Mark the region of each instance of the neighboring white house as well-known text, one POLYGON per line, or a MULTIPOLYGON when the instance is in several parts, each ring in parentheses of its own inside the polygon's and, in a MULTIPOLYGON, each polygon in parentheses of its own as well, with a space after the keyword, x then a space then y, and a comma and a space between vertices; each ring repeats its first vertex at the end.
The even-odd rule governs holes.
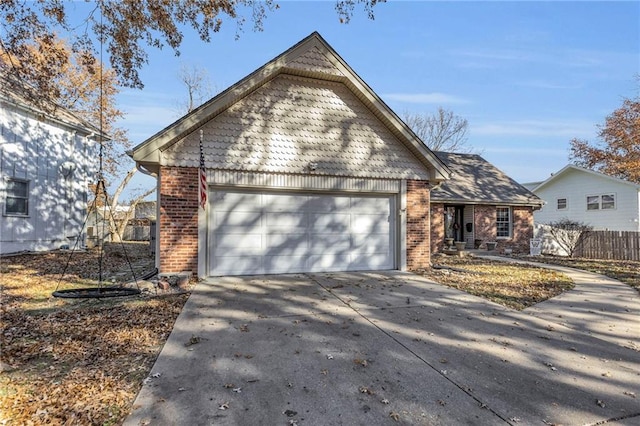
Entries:
POLYGON ((93 139, 99 130, 61 107, 56 107, 52 114, 33 105, 23 96, 20 87, 0 76, 0 254, 54 249, 73 244, 80 233, 86 214, 89 185, 95 179, 97 144, 93 139))
POLYGON ((534 223, 539 224, 544 224, 565 218, 586 223, 596 230, 629 231, 640 231, 640 185, 619 179, 597 172, 573 165, 568 165, 542 182, 523 184, 546 203, 543 208, 534 212, 534 223))

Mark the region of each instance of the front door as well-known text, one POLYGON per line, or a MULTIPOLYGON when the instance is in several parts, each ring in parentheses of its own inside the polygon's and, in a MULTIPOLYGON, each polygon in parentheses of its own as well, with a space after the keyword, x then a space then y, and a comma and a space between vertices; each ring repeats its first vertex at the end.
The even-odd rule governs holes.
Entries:
POLYGON ((464 241, 463 217, 464 213, 464 206, 445 206, 445 238, 452 238, 456 241, 464 241))

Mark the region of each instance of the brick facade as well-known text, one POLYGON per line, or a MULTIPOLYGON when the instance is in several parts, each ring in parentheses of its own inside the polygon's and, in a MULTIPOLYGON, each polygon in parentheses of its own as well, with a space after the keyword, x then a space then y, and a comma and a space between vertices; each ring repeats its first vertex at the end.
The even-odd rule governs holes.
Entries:
POLYGON ((486 249, 486 242, 490 241, 492 242, 496 241, 497 228, 496 226, 497 214, 495 205, 476 205, 474 208, 474 238, 484 241, 481 248, 486 249))
POLYGON ((512 207, 513 227, 513 238, 509 244, 515 253, 529 253, 530 249, 530 241, 534 235, 533 209, 530 207, 512 207))
MULTIPOLYGON (((474 232, 474 239, 482 240, 481 249, 486 249, 486 242, 491 241, 497 243, 497 251, 501 251, 507 247, 512 248, 514 253, 528 253, 529 249, 530 239, 533 238, 533 211, 532 207, 519 207, 515 206, 511 207, 512 215, 512 238, 497 238, 496 219, 497 217, 495 205, 475 205, 473 226, 474 232)), ((440 252, 444 244, 444 216, 445 204, 431 204, 431 249, 432 253, 440 252)))
POLYGON ((159 253, 160 265, 159 269, 161 273, 171 273, 187 271, 197 274, 198 262, 198 168, 170 167, 161 167, 160 174, 160 216, 159 220, 160 230, 159 240, 160 244, 159 253))
POLYGON ((431 234, 431 253, 436 253, 440 251, 444 244, 445 232, 445 212, 443 204, 431 204, 431 216, 430 214, 431 228, 430 232, 431 234))
POLYGON ((430 202, 429 182, 425 181, 408 180, 407 187, 406 201, 407 205, 406 222, 406 240, 407 238, 406 250, 407 266, 408 270, 416 270, 430 268, 430 212, 429 208, 430 202))

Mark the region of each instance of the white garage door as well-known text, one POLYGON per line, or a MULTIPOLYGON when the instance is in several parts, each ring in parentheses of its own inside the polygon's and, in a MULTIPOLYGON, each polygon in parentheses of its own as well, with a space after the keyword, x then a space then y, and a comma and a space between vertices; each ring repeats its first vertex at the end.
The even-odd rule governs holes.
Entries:
POLYGON ((302 194, 217 190, 212 192, 210 199, 209 233, 209 275, 240 275, 330 271, 385 270, 394 268, 393 237, 394 233, 394 202, 392 196, 363 196, 302 194))

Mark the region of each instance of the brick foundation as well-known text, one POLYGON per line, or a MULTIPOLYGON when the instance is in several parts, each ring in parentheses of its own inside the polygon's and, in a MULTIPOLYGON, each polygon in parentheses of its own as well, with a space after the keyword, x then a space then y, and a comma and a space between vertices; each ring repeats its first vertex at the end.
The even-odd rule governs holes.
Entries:
POLYGON ((160 230, 160 244, 159 255, 160 263, 159 272, 164 273, 171 273, 187 271, 197 274, 198 262, 198 168, 170 167, 162 167, 159 174, 160 186, 160 216, 159 220, 160 230))
POLYGON ((407 270, 416 270, 430 268, 430 210, 429 212, 430 200, 429 183, 426 181, 417 181, 409 180, 407 183, 406 203, 407 201, 406 228, 407 242, 406 246, 407 270))

